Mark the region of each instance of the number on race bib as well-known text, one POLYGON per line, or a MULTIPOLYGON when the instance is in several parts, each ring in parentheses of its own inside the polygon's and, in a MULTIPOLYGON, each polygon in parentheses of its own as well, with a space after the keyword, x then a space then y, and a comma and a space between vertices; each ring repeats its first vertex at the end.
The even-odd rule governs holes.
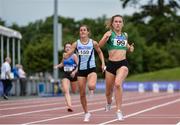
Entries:
POLYGON ((83 49, 85 50, 81 50, 77 51, 79 52, 79 55, 90 55, 91 51, 92 50, 83 49))
POLYGON ((127 43, 127 40, 114 39, 114 43, 113 44, 114 46, 118 46, 125 47, 127 43))

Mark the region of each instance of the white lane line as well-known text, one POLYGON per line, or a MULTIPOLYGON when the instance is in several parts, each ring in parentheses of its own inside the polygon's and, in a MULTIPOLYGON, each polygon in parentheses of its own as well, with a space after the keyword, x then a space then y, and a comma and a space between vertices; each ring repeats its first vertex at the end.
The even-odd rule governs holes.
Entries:
MULTIPOLYGON (((32 105, 28 106, 30 105, 26 106, 20 106, 14 107, 4 108, 0 109, 0 111, 7 110, 21 109, 28 108, 39 107, 52 105, 61 104, 65 104, 64 100, 63 102, 61 101, 60 103, 58 99, 56 102, 56 103, 52 103, 51 101, 48 101, 49 104, 38 104, 32 105)), ((78 103, 81 101, 77 100, 76 101, 72 101, 72 103, 78 103)), ((101 100, 99 99, 90 100, 93 102, 94 101, 101 100)), ((46 102, 47 102, 47 101, 46 100, 46 102)))
MULTIPOLYGON (((46 100, 33 100, 33 101, 29 101, 28 99, 27 101, 22 101, 22 102, 14 102, 14 103, 9 103, 8 101, 6 104, 0 104, 0 109, 3 109, 4 107, 9 107, 9 106, 12 106, 13 107, 13 106, 19 106, 19 107, 23 105, 26 105, 27 104, 27 105, 31 103, 31 104, 42 104, 42 103, 47 103, 47 102, 58 102, 54 100, 49 100, 49 99, 46 99, 46 100), (48 100, 48 101, 47 101, 48 100)), ((56 100, 59 100, 60 103, 62 101, 62 99, 56 99, 56 100)))
MULTIPOLYGON (((10 117, 11 115, 11 117, 14 116, 24 115, 27 114, 36 113, 48 111, 52 111, 57 110, 65 109, 68 107, 66 106, 57 108, 46 109, 38 110, 26 112, 18 113, 13 114, 5 115, 0 116, 0 118, 10 117)), ((105 102, 99 102, 97 103, 96 101, 95 103, 91 103, 88 105, 101 104, 105 102)), ((81 106, 79 103, 78 105, 74 105, 73 107, 80 107, 81 106)))
MULTIPOLYGON (((0 109, 4 107, 12 106, 14 105, 18 105, 18 106, 22 104, 22 105, 27 104, 29 104, 29 102, 32 104, 42 103, 51 102, 56 102, 57 100, 60 101, 64 101, 64 96, 61 96, 57 97, 39 97, 39 98, 37 97, 33 99, 28 99, 30 98, 26 99, 12 100, 4 101, 0 102, 0 109)), ((98 96, 93 97, 95 98, 89 99, 90 101, 96 99, 98 99, 102 97, 106 97, 105 96, 104 94, 97 94, 101 96, 96 97, 98 96)), ((78 99, 79 101, 79 95, 72 95, 72 101, 74 101, 78 99)), ((131 97, 134 95, 127 94, 126 99, 127 97, 131 97)), ((147 95, 150 93, 144 93, 147 95)), ((155 94, 151 93, 149 94, 153 95, 155 94)))
MULTIPOLYGON (((62 96, 57 98, 55 97, 51 97, 53 98, 49 97, 45 98, 41 99, 42 98, 38 98, 34 100, 26 99, 28 100, 22 100, 24 101, 20 100, 15 100, 17 101, 13 100, 15 102, 10 102, 11 100, 6 101, 6 103, 0 104, 0 108, 6 107, 9 106, 17 106, 18 105, 19 106, 31 103, 32 104, 44 103, 51 102, 57 102, 57 100, 61 102, 62 101, 64 100, 64 96, 62 96)), ((75 100, 80 99, 78 97, 74 97, 73 100, 75 100)))
MULTIPOLYGON (((128 122, 127 124, 111 124, 111 125, 175 125, 175 124, 129 124, 128 122)), ((58 124, 36 124, 36 125, 58 125, 58 124)), ((10 124, 10 125, 19 125, 19 124, 10 124)), ((70 125, 70 124, 63 124, 63 125, 70 125)), ((80 125, 80 124, 73 124, 73 125, 80 125)), ((88 123, 83 125, 88 125, 88 123)), ((89 125, 94 125, 94 124, 89 124, 89 125)), ((2 125, 4 125, 3 123, 2 125)), ((179 123, 178 125, 180 125, 179 123)), ((0 124, 1 125, 1 124, 0 124)), ((177 125, 177 124, 176 124, 177 125)))
POLYGON ((26 101, 26 103, 31 102, 36 102, 41 101, 39 102, 47 101, 47 98, 49 99, 48 100, 52 100, 57 99, 62 97, 63 96, 59 97, 46 97, 48 98, 43 97, 45 98, 40 97, 32 98, 34 99, 30 98, 32 99, 27 98, 21 99, 7 100, 0 102, 0 106, 12 105, 19 104, 24 104, 26 101))
POLYGON ((175 125, 180 125, 180 122, 179 122, 175 125))
POLYGON ((147 118, 160 119, 158 118, 167 119, 179 119, 180 117, 178 116, 165 116, 167 117, 163 116, 157 116, 159 117, 155 116, 134 116, 133 118, 137 119, 138 118, 147 118))
MULTIPOLYGON (((56 108, 47 109, 37 110, 28 112, 24 112, 12 114, 6 115, 1 115, 0 118, 3 118, 13 116, 23 115, 35 113, 43 112, 56 110, 60 110, 66 108, 66 106, 62 107, 56 108)), ((88 105, 101 104, 105 102, 100 101, 102 102, 96 103, 98 102, 93 103, 89 103, 88 105)), ((79 107, 82 105, 78 104, 80 105, 75 105, 72 107, 79 107)), ((132 97, 130 98, 129 99, 133 99, 131 98, 136 99, 132 97)), ((140 98, 139 96, 138 98, 140 98)), ((128 100, 128 98, 126 99, 128 100)), ((147 96, 146 95, 146 97, 147 97, 147 96)), ((151 96, 150 95, 150 97, 151 97, 151 96)))
MULTIPOLYGON (((52 97, 42 98, 44 99, 38 98, 34 100, 35 99, 29 100, 31 99, 24 100, 24 98, 22 102, 22 100, 15 100, 17 101, 13 100, 9 100, 5 102, 7 103, 3 104, 0 104, 0 110, 3 109, 1 110, 6 109, 2 107, 6 107, 10 106, 19 107, 23 107, 20 105, 30 104, 28 103, 35 104, 50 103, 56 103, 58 101, 62 103, 63 105, 64 103, 64 96, 60 96, 62 97, 54 97, 50 98, 52 97), (9 101, 14 101, 13 103, 9 101)), ((79 100, 79 95, 72 95, 72 103, 73 101, 78 102, 77 100, 79 100)), ((99 97, 95 97, 91 99, 89 99, 89 101, 98 100, 99 100, 99 97)), ((101 97, 105 97, 105 96, 100 94, 99 93, 100 97, 100 99, 104 99, 102 98, 101 97)))
MULTIPOLYGON (((122 125, 175 125, 173 124, 130 124, 126 123, 128 124, 119 124, 122 125)), ((39 124, 38 123, 38 125, 39 125, 39 124)))
MULTIPOLYGON (((35 121, 26 123, 21 124, 23 125, 25 125, 32 124, 42 122, 50 121, 59 119, 66 118, 70 117, 84 114, 84 112, 79 112, 79 113, 68 115, 63 116, 59 117, 56 117, 47 119, 35 121)), ((158 97, 155 98, 142 100, 134 102, 124 104, 121 106, 128 106, 136 104, 138 104, 151 101, 162 99, 166 98, 170 98, 174 96, 174 97, 178 95, 167 95, 169 96, 165 95, 164 96, 158 97)), ((93 112, 101 111, 104 110, 104 107, 102 108, 97 109, 88 111, 92 113, 93 112)), ((113 109, 115 106, 112 106, 113 109)))
MULTIPOLYGON (((124 118, 132 117, 133 116, 146 112, 159 108, 165 106, 176 103, 180 101, 180 99, 178 99, 165 103, 151 107, 137 112, 124 116, 124 118)), ((103 125, 117 121, 119 120, 116 119, 115 119, 105 122, 99 124, 99 125, 103 125)))
MULTIPOLYGON (((54 102, 50 101, 48 101, 48 104, 43 104, 39 102, 37 103, 39 104, 30 103, 35 105, 20 106, 9 107, 7 106, 9 108, 0 108, 0 111, 9 110, 23 109, 27 108, 40 107, 52 105, 60 104, 64 104, 64 100, 63 102, 61 101, 60 103, 60 100, 56 100, 56 103, 55 101, 54 103, 55 100, 52 101, 54 102)), ((129 96, 129 97, 124 99, 123 97, 123 101, 129 100, 128 101, 130 100, 137 99, 139 98, 134 98, 134 96, 129 96)), ((98 100, 99 102, 101 98, 102 99, 101 97, 99 100, 99 97, 97 98, 93 98, 93 100, 91 99, 88 101, 93 101, 91 102, 96 101, 98 100)), ((78 101, 74 99, 73 98, 72 103, 76 103, 80 101, 78 99, 78 101)), ((148 96, 146 95, 142 96, 140 96, 140 100, 141 99, 144 97, 146 98, 148 96)), ((158 96, 153 94, 151 96, 149 95, 148 97, 158 96)), ((29 105, 29 102, 28 103, 29 105)))
MULTIPOLYGON (((26 104, 24 103, 29 104, 29 101, 32 105, 32 101, 34 103, 45 103, 50 101, 53 102, 58 101, 56 100, 63 101, 64 100, 64 96, 59 96, 57 97, 38 97, 31 99, 27 98, 25 99, 21 99, 7 100, 0 102, 0 107, 5 106, 22 105, 21 104, 25 105, 23 104, 26 104)), ((78 95, 72 95, 72 100, 76 100, 80 98, 79 97, 78 95)))
MULTIPOLYGON (((11 100, 11 98, 10 96, 10 100, 6 100, 0 101, 0 106, 2 106, 5 105, 3 106, 9 105, 20 104, 24 104, 26 101, 26 103, 31 102, 36 102, 40 101, 38 102, 46 101, 47 103, 47 99, 52 101, 58 99, 62 99, 63 101, 64 97, 62 94, 62 96, 46 97, 35 96, 31 96, 27 98, 26 97, 22 98, 24 97, 15 99, 14 98, 13 96, 11 100)), ((73 94, 70 96, 72 96, 74 100, 79 99, 79 94, 73 94)), ((104 94, 99 94, 99 95, 104 97, 104 94)))
MULTIPOLYGON (((36 105, 26 106, 20 106, 16 107, 6 108, 0 109, 0 111, 5 110, 11 110, 18 109, 31 108, 35 107, 39 106, 37 107, 44 106, 45 106, 57 104, 62 104, 63 103, 64 105, 64 102, 60 103, 56 103, 42 104, 38 105, 40 104, 36 105)), ((145 95, 147 96, 133 97, 125 98, 123 101, 129 100, 128 101, 135 99, 139 99, 153 97, 156 95, 148 95, 150 96, 145 95)), ((93 99, 95 100, 89 100, 93 102, 94 101, 98 101, 96 100, 100 101, 102 100, 97 99, 93 99)), ((80 100, 76 101, 71 102, 73 103, 80 102, 78 101, 80 100)), ((103 100, 105 99, 101 99, 103 100)), ((1 115, 0 117, 1 119, 1 115)))
MULTIPOLYGON (((27 108, 40 107, 46 106, 57 105, 64 104, 64 102, 58 102, 60 103, 56 103, 42 104, 38 104, 30 106, 24 106, 18 107, 20 106, 16 107, 13 107, 0 109, 0 111, 8 110, 12 110, 23 109, 27 108)), ((79 102, 78 100, 77 102, 79 102)))

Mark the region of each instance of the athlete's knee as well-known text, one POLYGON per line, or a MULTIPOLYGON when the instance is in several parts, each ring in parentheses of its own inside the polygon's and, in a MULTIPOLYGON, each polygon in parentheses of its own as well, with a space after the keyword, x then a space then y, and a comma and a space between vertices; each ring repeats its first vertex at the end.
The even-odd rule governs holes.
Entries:
POLYGON ((106 97, 111 97, 112 93, 110 92, 106 92, 106 97))
POLYGON ((89 87, 89 90, 95 90, 96 86, 97 85, 89 85, 88 89, 89 87))
POLYGON ((69 90, 63 90, 64 95, 65 94, 69 94, 69 90))
POLYGON ((111 89, 107 89, 106 87, 106 97, 111 97, 113 90, 111 89))
POLYGON ((86 93, 84 92, 80 92, 80 98, 85 98, 86 97, 86 93))
POLYGON ((86 98, 86 96, 84 95, 80 95, 80 98, 81 100, 86 98))
POLYGON ((115 81, 115 87, 118 88, 122 88, 122 83, 118 81, 115 81))

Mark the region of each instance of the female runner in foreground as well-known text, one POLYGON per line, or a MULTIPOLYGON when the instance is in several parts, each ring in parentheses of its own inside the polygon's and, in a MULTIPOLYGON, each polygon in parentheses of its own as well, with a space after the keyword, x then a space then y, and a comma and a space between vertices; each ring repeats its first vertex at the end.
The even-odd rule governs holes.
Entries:
POLYGON ((123 25, 124 25, 123 21, 123 17, 120 15, 116 15, 112 17, 108 25, 107 26, 109 29, 109 31, 107 31, 99 42, 99 46, 102 47, 105 45, 106 45, 108 51, 109 59, 108 57, 108 62, 105 74, 106 86, 106 94, 107 104, 105 108, 105 111, 109 111, 111 108, 112 99, 112 95, 113 89, 115 92, 116 112, 116 113, 118 121, 119 120, 123 120, 122 109, 121 107, 122 103, 122 84, 128 74, 128 62, 126 58, 126 55, 127 51, 133 52, 134 50, 133 44, 131 45, 128 44, 128 38, 127 33, 123 32, 122 31, 123 25))

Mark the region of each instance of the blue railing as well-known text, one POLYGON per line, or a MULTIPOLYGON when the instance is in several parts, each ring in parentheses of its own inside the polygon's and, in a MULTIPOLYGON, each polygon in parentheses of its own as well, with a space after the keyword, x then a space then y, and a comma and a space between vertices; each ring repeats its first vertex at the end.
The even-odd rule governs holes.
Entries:
MULTIPOLYGON (((163 91, 173 92, 174 91, 180 91, 180 81, 153 81, 149 82, 124 82, 123 85, 123 90, 126 91, 140 91, 138 92, 152 91, 156 92, 163 91)), ((46 79, 28 79, 27 81, 26 90, 27 94, 25 95, 38 95, 42 96, 51 95, 57 95, 61 94, 61 84, 60 82, 56 83, 54 83, 46 79)), ((13 83, 13 87, 10 93, 11 95, 18 96, 20 95, 20 85, 18 80, 14 80, 13 83)), ((105 92, 105 81, 104 79, 100 80, 100 78, 97 82, 96 88, 96 92, 105 92)), ((2 83, 0 83, 0 95, 2 94, 3 88, 2 83)))
MULTIPOLYGON (((160 91, 167 91, 169 88, 169 90, 173 89, 175 91, 180 91, 180 81, 153 81, 149 82, 124 82, 123 85, 123 90, 126 91, 139 91, 141 88, 141 90, 143 89, 145 91, 153 91, 158 89, 160 91)), ((96 88, 98 90, 105 90, 105 81, 102 80, 98 82, 96 88)))

